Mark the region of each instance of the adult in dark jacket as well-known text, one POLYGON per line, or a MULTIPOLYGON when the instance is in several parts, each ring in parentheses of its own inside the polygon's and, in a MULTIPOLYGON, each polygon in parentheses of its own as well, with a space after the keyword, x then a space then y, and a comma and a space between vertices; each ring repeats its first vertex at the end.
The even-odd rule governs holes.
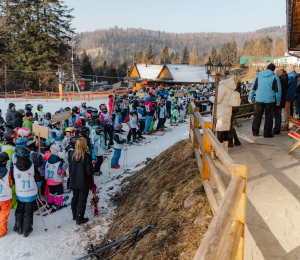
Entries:
POLYGON ((262 118, 264 111, 265 113, 264 138, 275 137, 272 133, 273 123, 273 115, 275 104, 279 107, 281 100, 281 85, 279 77, 274 73, 275 69, 275 65, 271 63, 268 65, 267 69, 260 72, 256 77, 251 87, 250 93, 248 98, 250 103, 256 91, 256 105, 254 113, 254 117, 252 127, 253 136, 258 136, 262 118))
POLYGON ((1 129, 4 133, 5 129, 4 128, 5 122, 2 116, 2 111, 0 108, 0 131, 1 129))
POLYGON ((276 71, 276 75, 279 76, 281 84, 282 90, 281 101, 279 106, 275 106, 274 112, 274 116, 275 122, 273 131, 275 135, 276 135, 280 134, 281 124, 282 121, 281 114, 282 109, 284 109, 286 104, 286 100, 288 87, 288 83, 289 79, 287 73, 282 69, 284 68, 278 68, 276 71))
POLYGON ((23 118, 25 115, 25 111, 23 109, 19 109, 15 114, 15 127, 22 127, 23 122, 23 118))
POLYGON ((6 115, 6 123, 8 128, 10 129, 14 129, 15 127, 15 112, 16 114, 15 108, 15 104, 11 103, 9 103, 9 104, 6 115))
POLYGON ((300 81, 297 85, 296 90, 296 97, 295 95, 296 103, 296 110, 295 114, 298 114, 298 120, 300 117, 300 81))
POLYGON ((71 205, 73 216, 73 220, 76 220, 76 224, 80 224, 88 222, 89 219, 84 217, 89 189, 93 188, 93 177, 92 177, 95 172, 92 162, 92 157, 87 151, 87 143, 85 138, 79 138, 76 142, 74 151, 70 152, 70 155, 68 159, 69 166, 70 180, 69 186, 73 191, 73 196, 72 200, 71 205))
POLYGON ((294 67, 293 65, 289 65, 286 67, 286 71, 288 75, 288 85, 286 101, 285 109, 283 109, 282 117, 282 124, 281 131, 288 131, 291 106, 293 103, 295 99, 295 95, 297 83, 298 74, 295 72, 294 67))

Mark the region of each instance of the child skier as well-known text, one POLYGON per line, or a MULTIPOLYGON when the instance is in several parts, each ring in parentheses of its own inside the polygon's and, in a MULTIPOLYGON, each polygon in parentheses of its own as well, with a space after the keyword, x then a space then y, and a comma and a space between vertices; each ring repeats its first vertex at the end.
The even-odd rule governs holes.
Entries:
MULTIPOLYGON (((94 142, 93 149, 94 147, 93 151, 95 154, 96 158, 95 171, 94 175, 98 176, 103 173, 100 170, 103 160, 103 156, 105 155, 105 150, 109 149, 108 148, 105 144, 105 139, 103 136, 104 129, 100 126, 98 126, 95 130, 94 142)), ((93 158, 94 160, 94 157, 93 158)))
POLYGON ((122 124, 122 119, 121 108, 117 106, 116 108, 115 106, 115 110, 112 115, 112 123, 113 127, 116 123, 118 124, 122 124))
POLYGON ((72 123, 72 125, 75 126, 75 122, 78 120, 80 120, 79 112, 79 108, 76 106, 75 105, 72 109, 72 115, 71 113, 72 119, 71 117, 72 123))
POLYGON ((115 130, 114 137, 114 155, 111 161, 111 168, 118 169, 120 168, 119 161, 119 160, 121 156, 121 152, 123 147, 123 143, 127 142, 122 138, 121 133, 121 131, 122 125, 118 124, 115 124, 114 129, 115 130))
POLYGON ((106 105, 101 105, 101 109, 100 120, 104 127, 104 134, 105 138, 108 132, 109 136, 109 146, 113 145, 113 131, 112 127, 110 123, 111 123, 111 117, 107 110, 107 109, 106 105))
POLYGON ((184 122, 184 118, 186 111, 185 100, 181 100, 180 109, 180 118, 179 122, 182 123, 184 122))
POLYGON ((38 123, 39 125, 43 125, 44 124, 43 122, 45 118, 45 114, 43 110, 43 105, 39 104, 38 103, 35 115, 35 120, 39 122, 38 123))
POLYGON ((172 110, 172 118, 171 125, 178 125, 177 121, 179 116, 179 108, 177 104, 174 104, 174 108, 172 110))
POLYGON ((50 126, 51 122, 51 113, 49 112, 47 112, 45 117, 46 117, 44 121, 44 122, 43 126, 48 127, 50 126))
POLYGON ((61 145, 63 150, 67 149, 66 148, 69 144, 70 139, 73 135, 74 137, 75 130, 71 127, 69 127, 65 129, 65 135, 61 145))
POLYGON ((163 127, 165 120, 165 119, 167 116, 167 111, 165 106, 164 105, 163 100, 161 100, 157 110, 158 120, 158 122, 156 130, 165 130, 161 127, 163 127))
POLYGON ((41 185, 41 177, 39 172, 37 168, 29 159, 30 155, 30 151, 27 147, 19 146, 15 151, 17 158, 16 164, 11 168, 12 178, 15 187, 18 203, 17 209, 15 214, 16 222, 14 229, 18 234, 24 234, 23 237, 28 237, 33 230, 33 213, 35 208, 36 200, 38 196, 38 190, 41 185))
POLYGON ((141 132, 144 132, 145 126, 146 116, 145 103, 142 99, 139 103, 139 105, 137 109, 138 115, 138 119, 140 123, 140 128, 141 132))
POLYGON ((65 155, 61 151, 60 147, 56 145, 52 145, 50 148, 51 155, 48 158, 45 156, 46 163, 45 168, 45 175, 47 184, 49 187, 49 193, 47 199, 47 205, 46 207, 49 211, 52 207, 52 212, 56 211, 62 207, 64 207, 63 200, 64 190, 62 182, 62 175, 64 174, 63 165, 67 160, 65 155))
POLYGON ((7 222, 10 212, 11 207, 12 209, 12 196, 11 183, 9 180, 9 168, 7 163, 9 159, 7 153, 1 153, 0 156, 0 185, 1 189, 0 198, 0 237, 3 237, 7 232, 7 222))
MULTIPOLYGON (((139 122, 137 116, 137 112, 136 110, 132 110, 129 115, 125 120, 125 121, 129 127, 129 131, 127 137, 127 142, 128 144, 132 144, 131 139, 131 134, 133 137, 133 142, 139 143, 138 142, 136 139, 137 130, 139 129, 138 126, 139 122)), ((139 134, 141 134, 140 132, 139 134)))

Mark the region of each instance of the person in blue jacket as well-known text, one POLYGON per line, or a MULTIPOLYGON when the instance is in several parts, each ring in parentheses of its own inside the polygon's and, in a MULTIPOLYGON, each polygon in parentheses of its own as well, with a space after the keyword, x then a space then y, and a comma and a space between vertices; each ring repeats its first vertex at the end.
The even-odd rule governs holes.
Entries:
POLYGON ((159 95, 161 99, 166 99, 168 95, 168 92, 163 88, 161 88, 159 92, 159 95))
POLYGON ((290 115, 292 116, 293 115, 291 112, 291 106, 293 103, 295 99, 295 95, 296 91, 298 74, 295 72, 294 67, 293 65, 290 65, 286 67, 286 71, 289 79, 288 82, 287 96, 286 99, 285 107, 282 112, 282 126, 280 130, 283 131, 288 131, 290 115))
POLYGON ((118 105, 117 107, 116 105, 115 110, 112 115, 112 125, 114 126, 116 124, 122 124, 122 113, 121 113, 122 111, 120 107, 118 105))
POLYGON ((275 137, 272 133, 273 123, 273 114, 275 105, 279 106, 281 101, 281 97, 282 91, 281 83, 279 77, 274 73, 275 69, 275 65, 271 63, 268 65, 267 69, 260 72, 256 77, 251 87, 250 93, 248 98, 250 103, 256 91, 256 105, 254 113, 254 117, 252 127, 253 136, 258 136, 262 118, 263 113, 265 112, 264 138, 275 137))
POLYGON ((18 202, 18 205, 15 214, 15 225, 13 229, 15 231, 19 234, 23 234, 24 237, 28 237, 33 230, 33 215, 38 194, 38 189, 41 187, 42 181, 39 170, 29 159, 30 155, 30 151, 27 147, 19 146, 15 151, 17 158, 16 163, 11 169, 13 185, 15 185, 15 189, 18 202))

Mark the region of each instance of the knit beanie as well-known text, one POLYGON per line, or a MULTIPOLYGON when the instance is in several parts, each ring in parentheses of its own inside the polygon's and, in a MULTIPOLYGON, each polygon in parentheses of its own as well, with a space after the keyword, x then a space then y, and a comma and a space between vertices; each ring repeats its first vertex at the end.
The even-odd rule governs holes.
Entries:
POLYGON ((10 109, 16 105, 13 103, 9 103, 8 108, 9 106, 9 110, 10 109))
POLYGON ((51 154, 56 155, 58 155, 59 151, 60 153, 61 151, 60 147, 55 144, 53 144, 52 146, 51 144, 50 150, 51 154))
POLYGON ((33 113, 29 111, 27 112, 26 113, 26 117, 34 116, 33 115, 33 113))

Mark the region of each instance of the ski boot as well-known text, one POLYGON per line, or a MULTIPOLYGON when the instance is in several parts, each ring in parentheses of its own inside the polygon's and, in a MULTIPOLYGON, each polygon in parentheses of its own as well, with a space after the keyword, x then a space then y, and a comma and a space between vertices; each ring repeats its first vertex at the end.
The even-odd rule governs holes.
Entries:
POLYGON ((134 143, 140 143, 136 140, 133 140, 134 143))
POLYGON ((61 205, 53 205, 52 212, 55 212, 60 209, 66 206, 65 205, 63 202, 61 205))
POLYGON ((48 211, 51 209, 52 209, 52 208, 54 204, 55 203, 47 203, 47 205, 45 206, 48 211))
POLYGON ((133 143, 130 141, 125 142, 130 145, 133 143))

